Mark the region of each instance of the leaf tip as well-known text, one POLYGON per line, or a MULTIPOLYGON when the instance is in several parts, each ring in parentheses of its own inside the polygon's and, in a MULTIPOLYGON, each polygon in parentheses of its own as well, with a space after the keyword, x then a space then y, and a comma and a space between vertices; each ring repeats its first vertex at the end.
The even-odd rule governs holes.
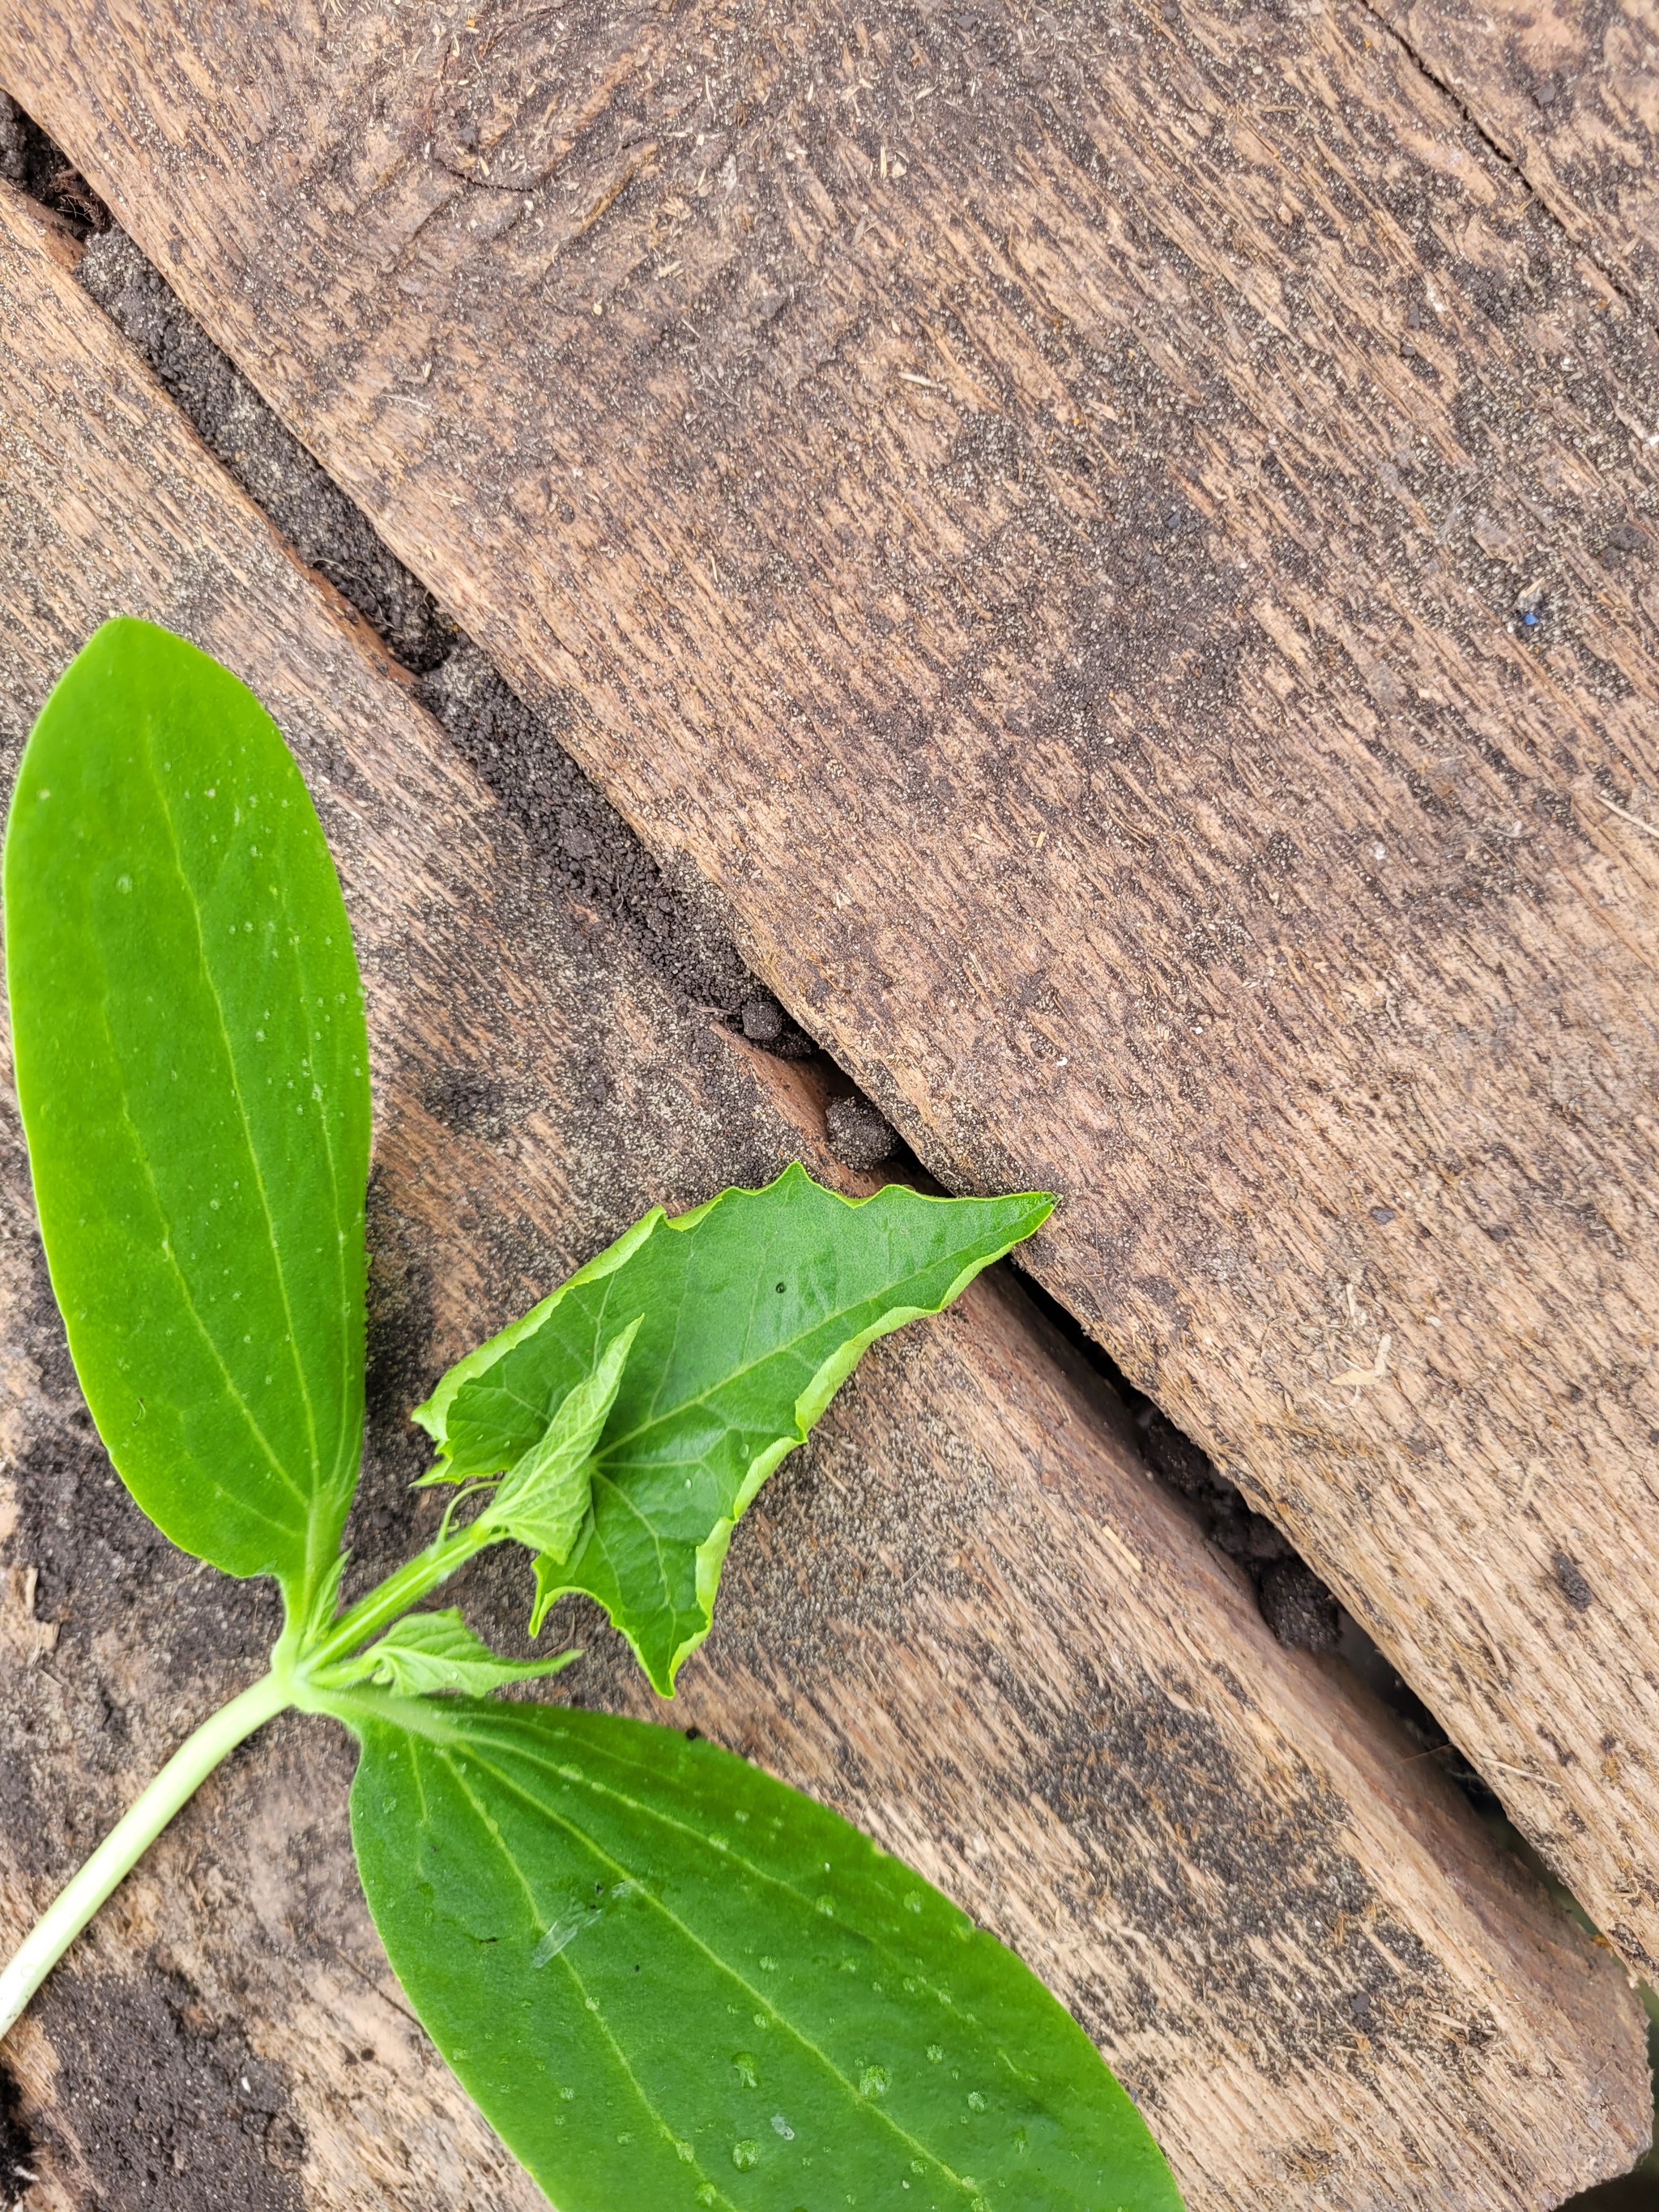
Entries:
POLYGON ((1017 1194, 1017 1202, 1023 1202, 1030 1209, 1030 1224, 1022 1234, 1028 1237, 1032 1234, 1052 1215, 1059 1203, 1058 1194, 1047 1191, 1032 1191, 1017 1194))

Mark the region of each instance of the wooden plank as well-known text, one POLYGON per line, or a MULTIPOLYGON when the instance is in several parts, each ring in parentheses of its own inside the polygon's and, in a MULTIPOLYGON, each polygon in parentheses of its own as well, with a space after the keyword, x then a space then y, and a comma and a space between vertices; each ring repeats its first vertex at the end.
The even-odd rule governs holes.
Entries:
MULTIPOLYGON (((733 1541, 720 1620, 671 1710, 652 1701, 601 1624, 583 1620, 580 1694, 694 1723, 845 1808, 1018 1944, 1076 2008, 1152 2114, 1195 2208, 1367 2208, 1422 2195, 1452 2208, 1539 2206, 1632 2160, 1649 2124, 1642 2020, 1616 1964, 1547 1903, 1339 1664, 1285 1651, 1267 1633, 1245 1583, 1138 1466, 1117 1404, 1057 1345, 1009 1279, 981 1285, 944 1325, 885 1344, 733 1541)), ((63 242, 0 191, 0 736, 10 761, 46 687, 93 621, 121 608, 175 623, 243 672, 271 705, 318 791, 366 961, 377 1087, 373 1428, 365 1498, 349 1534, 368 1567, 404 1549, 433 1504, 400 1487, 419 1465, 402 1412, 440 1366, 654 1198, 683 1204, 803 1150, 822 1168, 822 1104, 805 1071, 763 1060, 686 1015, 530 865, 514 832, 338 603, 293 563, 71 281, 63 242)), ((343 1830, 344 1745, 292 1722, 258 1738, 168 1833, 10 2043, 57 2170, 40 2202, 325 2211, 449 2203, 526 2212, 532 2201, 403 2014, 356 1896, 343 1830)), ((45 1286, 15 1122, 0 1140, 5 1509, 13 1562, 0 1610, 11 1688, 0 1708, 0 1899, 8 1936, 185 1728, 248 1671, 273 1624, 267 1596, 198 1572, 144 1529, 91 1438, 45 1286)), ((491 1558, 463 1590, 477 1625, 510 1644, 528 1601, 522 1568, 491 1558)))
POLYGON ((383 0, 228 5, 205 46, 174 0, 22 0, 0 25, 0 75, 60 139, 197 313, 663 854, 691 860, 726 894, 758 968, 951 1185, 1052 1182, 1067 1200, 1032 1265, 1339 1589, 1632 1960, 1659 1961, 1659 1573, 1651 1544, 1656 1034, 1655 661, 1649 566, 1601 564, 1610 526, 1651 537, 1659 386, 1647 327, 1358 0, 1277 15, 920 4, 886 24, 821 0, 552 15, 504 4, 416 17, 383 0))
MULTIPOLYGON (((1659 298, 1659 14, 1650 0, 1490 0, 1477 9, 1461 8, 1444 0, 1377 0, 1377 10, 1523 176, 1571 237, 1652 313, 1659 298)), ((1617 539, 1607 550, 1615 556, 1630 550, 1617 539)))

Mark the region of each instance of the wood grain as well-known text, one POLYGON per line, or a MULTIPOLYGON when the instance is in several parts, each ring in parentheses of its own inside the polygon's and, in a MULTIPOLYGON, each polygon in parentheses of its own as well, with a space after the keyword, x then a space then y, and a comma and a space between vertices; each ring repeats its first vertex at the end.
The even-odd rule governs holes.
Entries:
POLYGON ((1376 10, 1465 107, 1497 148, 1514 163, 1571 239, 1652 313, 1659 304, 1659 12, 1650 0, 1493 0, 1473 9, 1437 0, 1374 0, 1376 10))
POLYGON ((176 0, 21 0, 0 25, 0 75, 59 138, 207 325, 663 854, 690 857, 727 895, 757 967, 954 1187, 1051 1183, 1066 1200, 1031 1263, 1121 1361, 1280 1522, 1407 1674, 1631 1960, 1659 1961, 1659 1574, 1653 1543, 1656 972, 1655 357, 1647 324, 1365 9, 916 1, 873 24, 846 4, 404 10, 381 0, 228 0, 204 43, 176 0))
MULTIPOLYGON (((1001 1277, 979 1285, 944 1323, 884 1344, 737 1534, 716 1630, 664 1709, 592 1617, 577 1693, 696 1723, 846 1809, 1017 1943, 1075 2008, 1153 2118, 1197 2212, 1212 2208, 1540 2207, 1634 2157, 1649 2125, 1642 2019, 1611 1954, 1586 1942, 1501 1852, 1346 1671, 1275 1644, 1243 1582, 1139 1467, 1121 1409, 1001 1277)), ((351 1535, 367 1570, 402 1553, 432 1504, 401 1487, 420 1464, 403 1413, 446 1359, 523 1305, 653 1197, 680 1205, 801 1152, 822 1167, 822 1106, 808 1077, 702 1028, 534 871, 507 823, 326 588, 296 568, 72 283, 62 240, 0 190, 0 728, 9 762, 52 678, 93 622, 118 607, 171 623, 230 662, 270 705, 319 796, 366 965, 376 1084, 371 1463, 351 1535)), ((45 2203, 223 2205, 331 2212, 440 2203, 527 2212, 534 2193, 494 2148, 403 2009, 356 1897, 343 1819, 344 1745, 290 1719, 232 1762, 151 1855, 9 2046, 57 2152, 45 2203), (151 2192, 111 2187, 112 2133, 145 2140, 158 2086, 132 2054, 160 2021, 185 2069, 224 2046, 252 2052, 230 2087, 263 2150, 261 2197, 211 2164, 214 2128, 201 2118, 151 2192)), ((11 1571, 0 1598, 9 1684, 0 1719, 0 1905, 12 1930, 172 1741, 252 1666, 271 1611, 264 1594, 200 1574, 144 1528, 91 1437, 46 1290, 15 1121, 0 1140, 0 1344, 11 1571)), ((511 1644, 528 1605, 524 1566, 491 1554, 461 1592, 477 1624, 511 1644)))

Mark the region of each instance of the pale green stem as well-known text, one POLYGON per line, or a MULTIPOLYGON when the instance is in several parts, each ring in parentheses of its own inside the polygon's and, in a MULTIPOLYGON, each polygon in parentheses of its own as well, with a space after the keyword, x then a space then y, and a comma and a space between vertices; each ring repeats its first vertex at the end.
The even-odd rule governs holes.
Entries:
POLYGON ((337 1620, 302 1655, 290 1649, 288 1635, 278 1646, 273 1670, 205 1721, 175 1753, 40 1919, 0 1976, 0 2038, 9 2033, 51 1969, 164 1827, 228 1753, 266 1721, 294 1704, 312 1710, 328 1680, 327 1668, 378 1633, 486 1546, 502 1540, 505 1532, 477 1522, 441 1539, 389 1577, 337 1620))
POLYGON ((40 1917, 0 1976, 0 2038, 10 2030, 51 1969, 154 1840, 217 1765, 246 1737, 293 1702, 293 1678, 270 1673, 210 1717, 179 1748, 40 1917))
POLYGON ((328 1632, 305 1652, 303 1665, 307 1676, 344 1657, 393 1622, 483 1549, 503 1540, 507 1532, 479 1521, 438 1540, 392 1574, 329 1626, 328 1632))

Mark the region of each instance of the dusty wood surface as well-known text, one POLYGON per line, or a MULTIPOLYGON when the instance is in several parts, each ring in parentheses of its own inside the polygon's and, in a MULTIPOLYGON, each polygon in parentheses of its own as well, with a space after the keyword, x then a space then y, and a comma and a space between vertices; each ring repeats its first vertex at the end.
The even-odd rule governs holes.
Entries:
MULTIPOLYGON (((1633 2156, 1648 2124, 1640 2019, 1617 1965, 1547 1906, 1346 1672, 1276 1645, 1242 1582, 1137 1465, 1116 1405, 1037 1322, 1012 1281, 986 1282, 940 1327, 884 1345, 733 1541, 720 1620, 672 1711, 847 1808, 1018 1944, 1081 2016, 1146 2105, 1195 2207, 1541 2206, 1633 2156)), ((339 605, 290 562, 80 293, 30 210, 0 192, 0 726, 9 761, 53 674, 96 619, 123 608, 176 624, 254 683, 303 760, 339 859, 368 980, 377 1086, 371 1467, 351 1535, 370 1568, 400 1554, 430 1509, 400 1487, 421 1463, 402 1413, 438 1368, 655 1198, 682 1205, 817 1144, 811 1082, 677 1014, 601 931, 532 872, 513 832, 339 605)), ((527 2209, 534 2194, 500 2156, 402 2009, 356 1893, 343 1827, 344 1743, 290 1721, 250 1746, 166 1837, 11 2043, 55 2169, 40 2203, 288 2212, 442 2204, 527 2209)), ((0 1154, 9 1688, 0 1708, 0 1898, 12 1930, 186 1727, 250 1670, 273 1613, 264 1595, 198 1571, 146 1529, 96 1448, 64 1357, 31 1224, 16 1127, 9 1116, 0 1154)), ((526 1573, 492 1557, 462 1593, 478 1625, 512 1642, 528 1597, 526 1573)), ((653 1705, 603 1627, 580 1619, 582 1696, 653 1705)))
POLYGON ((662 852, 688 854, 729 896, 760 969, 953 1184, 1053 1183, 1067 1202, 1032 1262, 1121 1360, 1282 1522, 1400 1664, 1629 1957, 1659 1958, 1659 1569, 1653 1547, 1655 1046, 1654 358, 1644 321, 1364 9, 913 3, 876 20, 823 0, 608 9, 228 0, 207 41, 174 0, 18 0, 0 25, 0 74, 78 161, 192 307, 662 852))
POLYGON ((1522 174, 1573 240, 1640 299, 1650 317, 1659 306, 1659 15, 1650 0, 1486 0, 1473 9, 1452 0, 1375 0, 1376 7, 1522 174))

